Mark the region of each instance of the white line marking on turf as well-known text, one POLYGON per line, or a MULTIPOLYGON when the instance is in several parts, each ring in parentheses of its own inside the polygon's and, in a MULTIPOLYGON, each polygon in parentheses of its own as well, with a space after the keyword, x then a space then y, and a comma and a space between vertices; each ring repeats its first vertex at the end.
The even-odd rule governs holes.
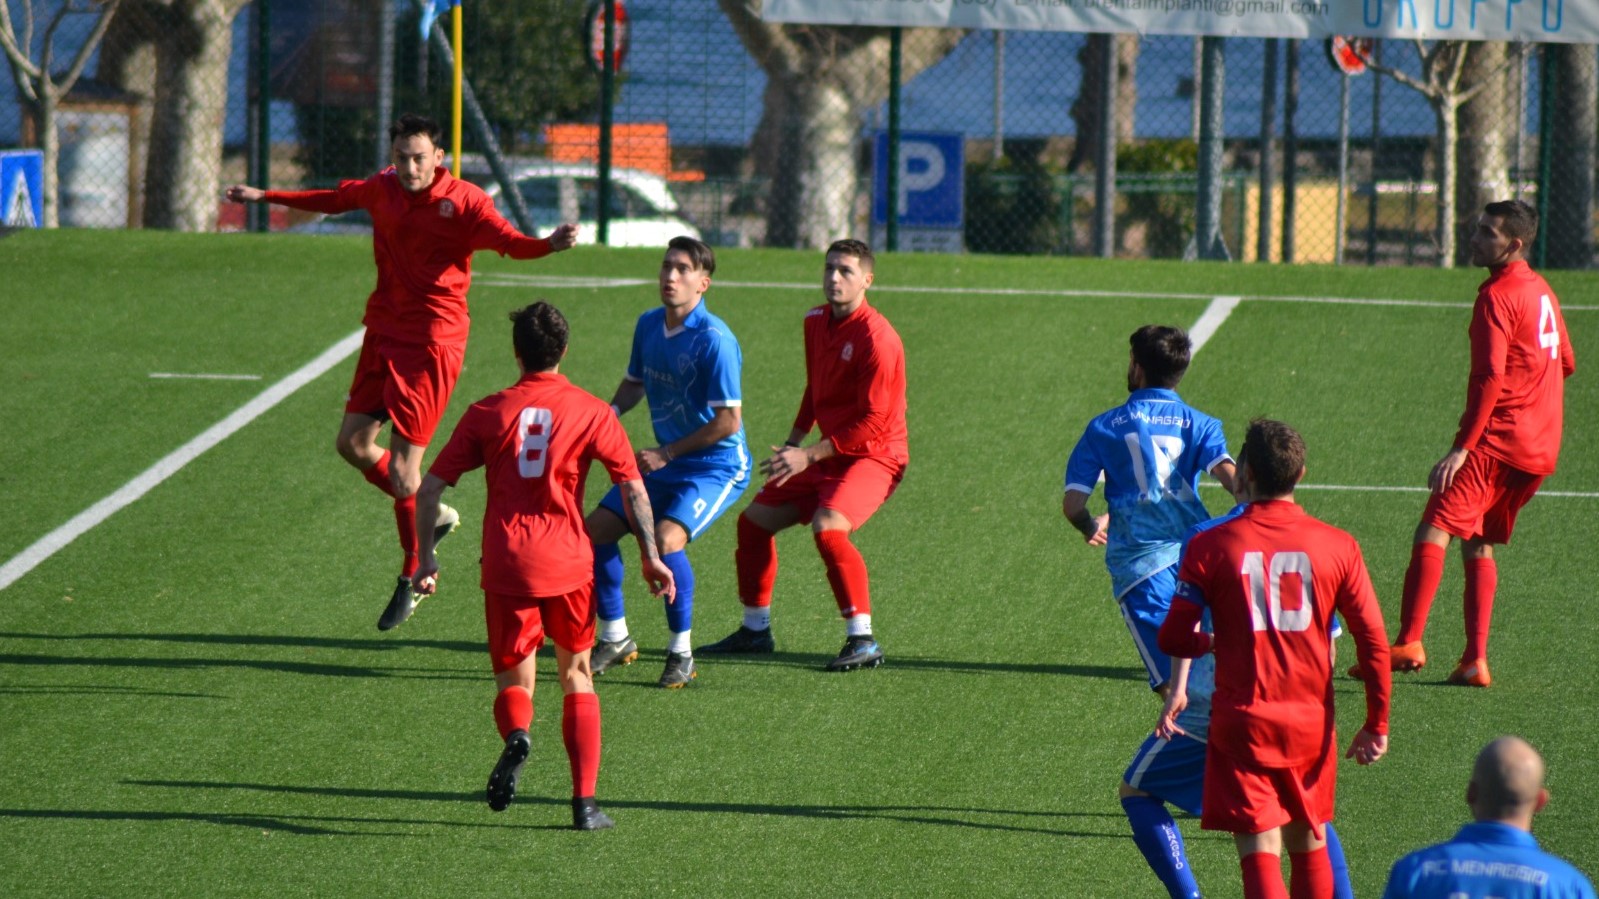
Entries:
POLYGON ((358 330, 334 345, 307 364, 268 388, 225 418, 154 464, 120 488, 40 539, 0 567, 0 591, 5 589, 51 556, 118 511, 135 501, 198 457, 348 357, 360 347, 365 330, 358 330))
MULTIPOLYGON (((1339 485, 1325 484, 1307 484, 1301 483, 1295 488, 1299 490, 1322 491, 1363 492, 1419 493, 1430 493, 1429 488, 1424 486, 1339 485)), ((1561 491, 1539 490, 1535 496, 1544 497, 1586 499, 1599 499, 1599 492, 1585 491, 1561 491)), ((1220 488, 1220 483, 1205 481, 1200 486, 1220 488)))
MULTIPOLYGON (((1215 297, 1211 294, 1172 292, 1144 292, 1119 290, 1057 289, 901 286, 873 286, 872 293, 902 293, 1006 296, 1042 296, 1091 299, 1106 298, 1209 300, 1215 297)), ((561 277, 511 273, 475 274, 473 285, 490 287, 607 288, 644 286, 653 283, 647 279, 561 277)), ((1433 301, 1396 298, 1372 298, 1278 295, 1244 295, 1239 300, 1287 303, 1385 306, 1469 309, 1474 305, 1470 302, 1433 301)), ((820 283, 732 281, 717 279, 715 287, 732 288, 820 291, 820 283)), ((1562 305, 1562 311, 1599 311, 1599 305, 1562 305)))
POLYGON ((1188 332, 1191 343, 1191 355, 1196 354, 1204 346, 1241 302, 1242 298, 1237 296, 1215 296, 1198 320, 1188 332))
POLYGON ((195 373, 181 373, 153 372, 148 376, 152 379, 186 379, 211 380, 258 381, 263 376, 250 374, 195 373))

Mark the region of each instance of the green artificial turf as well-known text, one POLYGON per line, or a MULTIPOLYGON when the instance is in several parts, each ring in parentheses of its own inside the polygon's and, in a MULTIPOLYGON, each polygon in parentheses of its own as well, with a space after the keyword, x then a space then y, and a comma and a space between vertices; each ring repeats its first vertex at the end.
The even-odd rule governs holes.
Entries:
MULTIPOLYGON (((495 815, 481 797, 498 749, 474 560, 484 489, 475 475, 447 494, 468 525, 442 546, 443 590, 394 633, 373 630, 399 562, 389 506, 332 452, 353 357, 308 384, 0 592, 0 894, 11 896, 558 895, 1159 895, 1115 802, 1115 784, 1157 712, 1111 599, 1101 558, 1059 516, 1063 461, 1089 418, 1125 397, 1126 335, 1143 322, 1193 325, 1215 296, 1246 297, 1197 356, 1182 393, 1223 420, 1235 449, 1250 416, 1282 417, 1306 434, 1310 486, 1416 487, 1448 446, 1465 394, 1468 307, 1481 272, 884 255, 873 296, 907 344, 912 463, 900 491, 856 536, 870 569, 883 668, 840 676, 821 673, 843 636, 819 561, 803 531, 781 536, 772 657, 700 660, 700 681, 683 692, 655 689, 665 641, 663 614, 629 572, 629 619, 644 655, 600 679, 605 738, 599 797, 619 825, 605 834, 570 833, 558 687, 549 679, 535 698, 534 752, 514 806, 495 815), (1432 305, 1312 303, 1282 297, 1399 299, 1432 305)), ((358 238, 61 231, 0 238, 6 334, 0 360, 0 415, 8 423, 0 565, 355 331, 372 277, 370 242, 358 238), (260 381, 150 379, 152 372, 260 375, 260 381)), ((1547 492, 1526 509, 1501 560, 1490 691, 1440 685, 1461 645, 1459 564, 1451 557, 1427 639, 1435 664, 1396 681, 1391 754, 1371 769, 1341 765, 1338 823, 1360 895, 1376 894, 1398 855, 1450 835, 1467 814, 1461 795, 1474 751, 1499 733, 1523 733, 1547 756, 1554 799, 1536 831, 1547 847, 1599 874, 1590 804, 1599 796, 1599 762, 1590 751, 1599 705, 1581 681, 1595 662, 1585 559, 1599 542, 1592 361, 1599 339, 1594 274, 1553 273, 1580 365, 1568 384, 1565 453, 1547 492)), ((586 248, 528 264, 479 255, 472 342, 447 420, 516 376, 504 312, 543 296, 567 312, 574 336, 564 374, 605 398, 622 375, 634 317, 655 304, 656 251, 586 248)), ((756 456, 786 435, 803 385, 800 316, 819 301, 820 253, 726 250, 708 301, 742 341, 746 427, 756 456)), ((1359 537, 1391 626, 1422 493, 1305 489, 1302 504, 1359 537)), ((698 576, 696 643, 718 639, 739 623, 732 555, 736 509, 689 550, 698 576)), ((1206 894, 1239 895, 1232 841, 1182 822, 1206 894)), ((1336 679, 1344 739, 1363 715, 1358 683, 1336 679)), ((650 443, 643 413, 625 418, 636 443, 650 443)))

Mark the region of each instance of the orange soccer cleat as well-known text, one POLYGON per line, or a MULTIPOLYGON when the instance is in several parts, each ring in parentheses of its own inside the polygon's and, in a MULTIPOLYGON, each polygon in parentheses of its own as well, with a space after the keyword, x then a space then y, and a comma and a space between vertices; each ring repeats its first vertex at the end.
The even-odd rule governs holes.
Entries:
POLYGON ((1491 679, 1485 657, 1473 660, 1462 660, 1446 679, 1449 684, 1485 688, 1490 685, 1491 679))
POLYGON ((1420 670, 1425 666, 1427 658, 1422 642, 1418 641, 1396 644, 1391 647, 1390 654, 1390 666, 1392 671, 1401 672, 1412 672, 1420 670))

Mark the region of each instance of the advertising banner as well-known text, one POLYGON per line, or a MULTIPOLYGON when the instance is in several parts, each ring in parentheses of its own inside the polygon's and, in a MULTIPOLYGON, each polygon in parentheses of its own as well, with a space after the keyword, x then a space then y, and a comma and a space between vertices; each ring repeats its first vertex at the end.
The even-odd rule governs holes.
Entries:
POLYGON ((764 0, 762 16, 766 21, 842 25, 909 26, 1254 37, 1323 38, 1339 35, 1382 38, 1599 44, 1599 3, 1594 0, 764 0))

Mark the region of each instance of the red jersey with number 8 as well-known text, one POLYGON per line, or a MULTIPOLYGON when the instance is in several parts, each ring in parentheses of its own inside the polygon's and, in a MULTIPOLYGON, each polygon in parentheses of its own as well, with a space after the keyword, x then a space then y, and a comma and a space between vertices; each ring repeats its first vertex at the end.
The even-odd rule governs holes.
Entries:
POLYGON ((1526 473, 1545 475, 1555 472, 1563 425, 1563 382, 1575 369, 1574 355, 1556 296, 1545 280, 1519 259, 1494 270, 1479 289, 1470 326, 1471 367, 1466 406, 1454 444, 1458 448, 1482 452, 1526 473))
POLYGON ((592 549, 584 523, 584 486, 591 461, 600 461, 614 484, 641 478, 626 432, 607 403, 571 384, 562 374, 545 372, 524 374, 517 383, 470 406, 429 471, 453 487, 462 474, 483 466, 488 490, 482 537, 482 590, 493 593, 545 597, 566 594, 592 581, 592 549))
MULTIPOLYGON (((1231 757, 1259 766, 1288 769, 1331 756, 1334 730, 1330 624, 1334 610, 1343 616, 1359 646, 1362 662, 1370 658, 1385 676, 1388 671, 1388 646, 1380 611, 1358 544, 1350 534, 1315 519, 1292 501, 1262 501, 1249 504, 1239 517, 1193 536, 1185 549, 1171 615, 1176 619, 1184 603, 1193 622, 1199 621, 1199 607, 1211 610, 1216 668, 1209 745, 1231 757)), ((1374 689, 1368 689, 1366 729, 1375 734, 1387 734, 1389 681, 1382 676, 1374 689)))

